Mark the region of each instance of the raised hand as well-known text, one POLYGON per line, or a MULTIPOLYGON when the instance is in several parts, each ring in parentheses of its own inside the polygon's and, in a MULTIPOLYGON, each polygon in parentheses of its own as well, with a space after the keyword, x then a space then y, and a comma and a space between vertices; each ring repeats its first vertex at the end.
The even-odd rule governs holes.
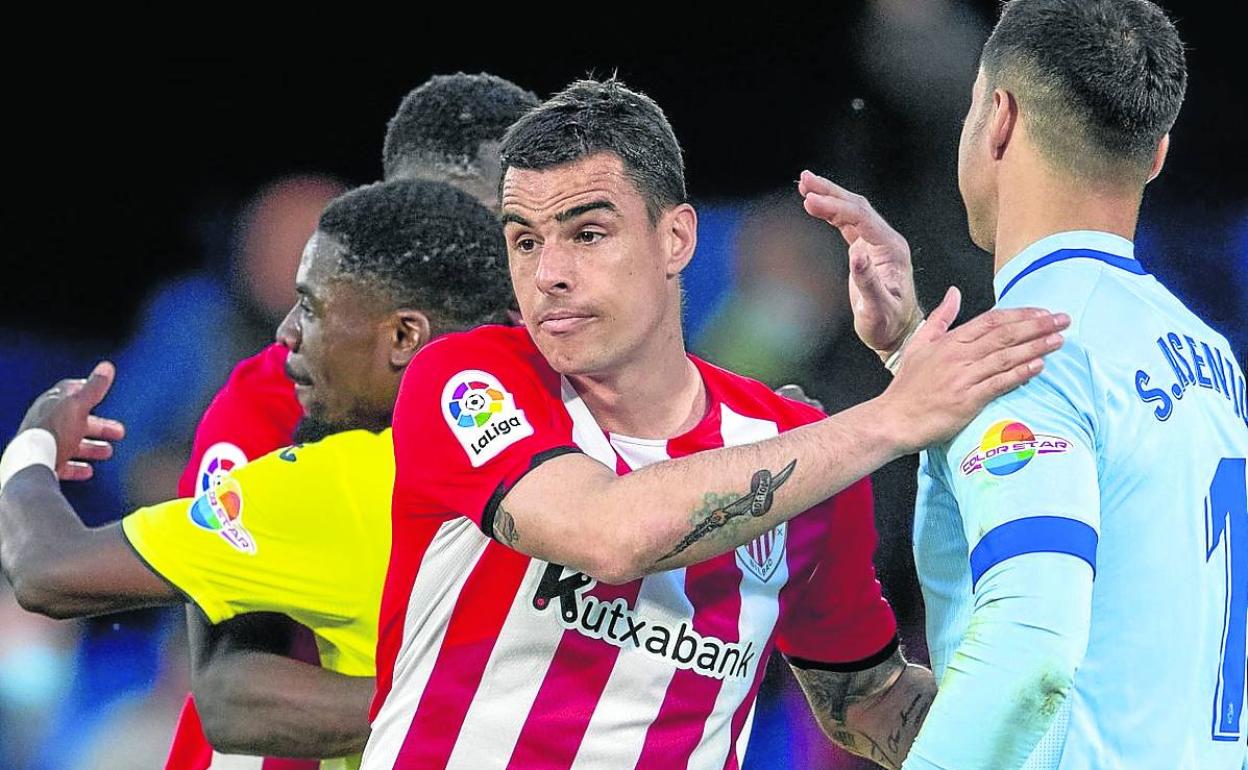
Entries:
POLYGON ((881 398, 890 401, 888 413, 900 421, 897 435, 907 435, 913 442, 909 449, 916 450, 947 440, 969 424, 989 402, 1021 385, 1043 371, 1042 357, 1058 349, 1063 341, 1059 332, 1070 325, 1070 317, 1035 308, 991 310, 950 331, 960 306, 960 293, 953 287, 909 343, 898 374, 881 398))
POLYGON ((41 428, 48 431, 55 437, 57 445, 57 477, 62 480, 86 480, 93 476, 92 462, 107 460, 113 453, 111 442, 124 438, 124 426, 120 422, 91 414, 108 392, 115 377, 115 370, 112 364, 106 361, 98 364, 87 379, 64 379, 37 398, 26 413, 19 431, 34 428, 41 428))
POLYGON ((909 246, 904 237, 891 227, 863 196, 853 193, 809 171, 802 171, 798 186, 807 213, 837 228, 849 247, 849 290, 856 334, 883 359, 896 350, 922 319, 922 311, 917 302, 909 246))

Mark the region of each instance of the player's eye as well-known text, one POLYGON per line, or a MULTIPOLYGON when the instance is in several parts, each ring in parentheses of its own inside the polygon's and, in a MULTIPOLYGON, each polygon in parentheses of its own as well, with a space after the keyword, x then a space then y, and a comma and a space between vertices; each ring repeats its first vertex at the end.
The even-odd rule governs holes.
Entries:
POLYGON ((583 244, 590 244, 595 243, 605 237, 605 233, 593 230, 579 230, 575 236, 575 242, 583 244))
POLYGON ((521 252, 528 253, 534 251, 536 247, 536 239, 529 237, 520 237, 515 242, 515 249, 521 252))
POLYGON ((307 315, 313 315, 313 309, 309 300, 306 295, 300 294, 298 300, 298 306, 302 314, 307 315))

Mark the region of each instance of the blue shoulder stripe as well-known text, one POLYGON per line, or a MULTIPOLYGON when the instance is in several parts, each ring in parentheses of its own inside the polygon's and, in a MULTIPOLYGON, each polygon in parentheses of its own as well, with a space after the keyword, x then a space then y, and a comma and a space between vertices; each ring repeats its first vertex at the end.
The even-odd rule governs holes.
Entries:
POLYGON ((1064 517, 1038 516, 1013 520, 992 529, 981 539, 969 555, 973 588, 990 568, 1008 559, 1024 554, 1042 552, 1065 553, 1082 559, 1090 565, 1095 573, 1098 536, 1095 530, 1084 522, 1064 517))
POLYGON ((1002 290, 998 298, 999 302, 1019 280, 1041 268, 1053 263, 1075 258, 1084 258, 1096 260, 1138 275, 1147 275, 1147 273, 1137 260, 1130 258, 1090 249, 1061 249, 1036 260, 1009 281, 1002 290))

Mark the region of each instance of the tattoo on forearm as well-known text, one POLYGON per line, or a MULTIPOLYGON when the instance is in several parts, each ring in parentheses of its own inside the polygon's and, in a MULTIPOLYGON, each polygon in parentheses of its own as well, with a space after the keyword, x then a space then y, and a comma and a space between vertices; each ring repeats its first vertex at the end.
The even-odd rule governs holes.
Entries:
POLYGON ((497 510, 493 526, 495 537, 502 543, 510 547, 514 547, 516 543, 520 540, 520 536, 516 527, 514 517, 500 505, 497 510))
POLYGON ((899 667, 904 670, 906 664, 902 655, 898 653, 886 663, 868 670, 852 673, 843 673, 797 670, 798 678, 819 721, 830 738, 851 753, 867 758, 886 768, 898 768, 932 701, 931 693, 914 693, 899 710, 895 719, 874 722, 879 728, 888 725, 887 735, 882 728, 874 732, 865 727, 873 722, 849 724, 848 711, 851 704, 872 702, 887 690, 899 667))
POLYGON ((659 563, 670 559, 734 521, 743 517, 757 518, 767 514, 774 502, 774 494, 790 477, 796 465, 796 460, 792 460, 774 476, 767 468, 758 471, 752 476, 750 493, 723 504, 711 501, 694 515, 696 523, 692 531, 687 534, 676 547, 659 559, 659 563))

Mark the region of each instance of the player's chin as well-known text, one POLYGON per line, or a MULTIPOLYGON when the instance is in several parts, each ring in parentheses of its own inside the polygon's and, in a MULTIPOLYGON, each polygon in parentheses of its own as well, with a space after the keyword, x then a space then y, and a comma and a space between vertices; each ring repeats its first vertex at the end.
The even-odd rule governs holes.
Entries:
POLYGON ((597 357, 589 346, 568 340, 538 340, 538 347, 543 356, 554 370, 563 375, 568 376, 591 374, 599 370, 597 357))

